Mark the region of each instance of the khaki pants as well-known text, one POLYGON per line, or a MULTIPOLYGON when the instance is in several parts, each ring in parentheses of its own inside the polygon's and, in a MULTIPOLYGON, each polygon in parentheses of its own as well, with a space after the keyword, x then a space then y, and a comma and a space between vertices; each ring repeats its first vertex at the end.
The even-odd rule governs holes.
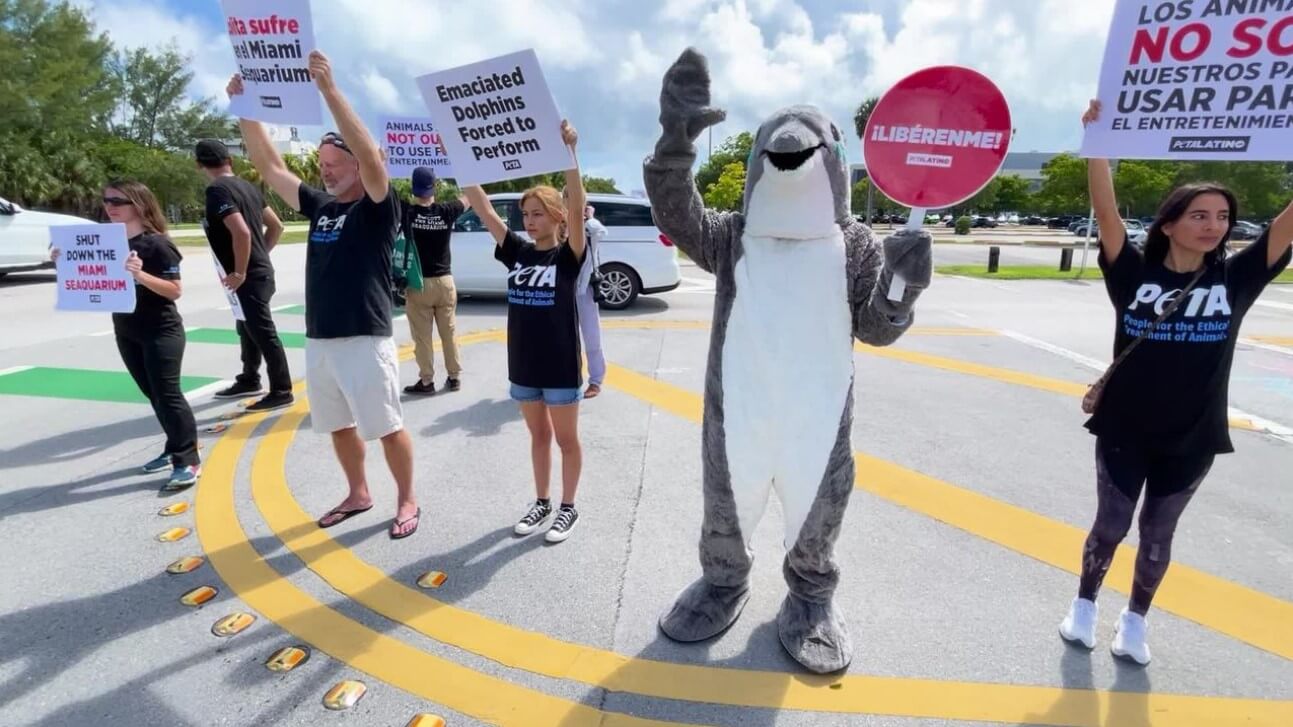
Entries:
POLYGON ((455 337, 456 322, 455 317, 457 297, 455 284, 451 274, 434 278, 424 278, 422 291, 408 290, 406 294, 406 312, 415 346, 415 353, 421 380, 429 383, 434 381, 433 328, 438 328, 444 354, 445 364, 449 378, 459 379, 461 372, 458 344, 455 337))

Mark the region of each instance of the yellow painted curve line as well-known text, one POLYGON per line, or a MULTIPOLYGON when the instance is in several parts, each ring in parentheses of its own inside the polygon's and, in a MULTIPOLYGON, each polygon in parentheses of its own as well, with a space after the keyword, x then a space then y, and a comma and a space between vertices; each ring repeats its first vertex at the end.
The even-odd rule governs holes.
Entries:
MULTIPOLYGON (((654 721, 601 710, 518 686, 427 653, 348 618, 295 587, 255 552, 237 519, 233 497, 236 468, 247 440, 264 414, 241 416, 213 446, 196 494, 195 518, 200 541, 213 567, 235 595, 271 622, 334 658, 409 693, 488 723, 516 727, 560 724, 564 727, 663 727, 674 723, 654 721)), ((300 414, 277 421, 273 430, 299 426, 300 414)))
POLYGON ((1247 336, 1247 339, 1267 344, 1279 346, 1293 347, 1293 337, 1260 335, 1247 336))
POLYGON ((1024 722, 1052 725, 1089 725, 1134 723, 1139 715, 1152 713, 1157 727, 1209 724, 1280 725, 1293 716, 1293 702, 1078 690, 1044 687, 861 676, 827 677, 688 665, 630 657, 520 629, 440 601, 392 579, 339 544, 317 526, 291 495, 285 476, 286 453, 309 408, 304 399, 281 418, 263 440, 252 464, 252 497, 272 532, 315 573, 343 596, 435 640, 486 657, 505 666, 619 692, 659 698, 745 707, 1001 722, 1024 722))
MULTIPOLYGON (((392 580, 332 540, 293 499, 284 476, 285 455, 309 404, 303 400, 267 435, 253 463, 253 498, 271 528, 310 568, 342 594, 388 618, 403 623, 425 635, 515 668, 613 690, 657 697, 743 706, 998 721, 1022 720, 1050 724, 1088 724, 1082 716, 1106 711, 1129 718, 1143 710, 1147 696, 1035 687, 850 676, 838 680, 777 673, 690 666, 626 657, 615 653, 574 644, 512 627, 446 604, 392 580), (966 701, 971 693, 984 699, 966 701), (999 705, 1013 705, 1003 714, 999 705)), ((1246 714, 1246 724, 1264 724, 1262 715, 1269 713, 1277 725, 1292 713, 1290 703, 1152 694, 1156 713, 1198 716, 1216 709, 1218 714, 1246 714)), ((686 419, 700 421, 700 397, 670 386, 649 390, 654 381, 615 366, 615 375, 639 376, 637 396, 686 419)), ((471 342, 502 339, 496 331, 477 334, 471 342)))
MULTIPOLYGON (((1068 572, 1078 575, 1085 531, 1007 503, 861 453, 855 454, 858 487, 893 503, 1068 572)), ((1154 608, 1164 610, 1285 658, 1293 660, 1293 604, 1175 562, 1155 596, 1154 608)), ((618 366, 609 365, 606 383, 665 411, 697 423, 701 422, 702 398, 694 393, 618 366)), ((1131 583, 1136 550, 1121 545, 1104 586, 1127 594, 1131 583)))
MULTIPOLYGON (((1013 370, 968 362, 940 356, 887 347, 875 347, 859 343, 854 345, 856 351, 872 356, 935 368, 1024 387, 1060 394, 1081 399, 1085 395, 1089 384, 1085 384, 1050 378, 1013 370)), ((1248 431, 1260 432, 1264 430, 1249 420, 1231 417, 1228 422, 1231 428, 1248 431)), ((1092 381, 1099 377, 1092 376, 1092 381)))

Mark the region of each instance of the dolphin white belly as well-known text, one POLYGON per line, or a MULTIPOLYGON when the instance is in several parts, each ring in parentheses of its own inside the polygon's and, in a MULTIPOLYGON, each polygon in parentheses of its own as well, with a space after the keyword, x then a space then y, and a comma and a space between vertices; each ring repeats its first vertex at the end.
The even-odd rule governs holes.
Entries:
POLYGON ((853 378, 852 320, 848 296, 847 257, 842 233, 836 225, 831 235, 813 239, 787 239, 746 235, 742 238, 743 254, 734 269, 735 295, 722 350, 724 425, 726 451, 742 534, 748 543, 767 503, 768 488, 775 485, 782 501, 786 522, 785 546, 792 548, 821 484, 830 453, 837 441, 842 413, 853 378))

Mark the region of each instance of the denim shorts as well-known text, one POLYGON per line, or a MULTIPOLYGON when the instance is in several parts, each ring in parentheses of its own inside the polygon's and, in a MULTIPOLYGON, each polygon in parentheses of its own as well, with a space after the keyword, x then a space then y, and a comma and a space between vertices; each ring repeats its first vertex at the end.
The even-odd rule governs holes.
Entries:
POLYGON ((565 406, 577 403, 582 399, 582 388, 535 388, 512 383, 510 389, 511 399, 521 403, 528 403, 542 400, 548 406, 565 406))

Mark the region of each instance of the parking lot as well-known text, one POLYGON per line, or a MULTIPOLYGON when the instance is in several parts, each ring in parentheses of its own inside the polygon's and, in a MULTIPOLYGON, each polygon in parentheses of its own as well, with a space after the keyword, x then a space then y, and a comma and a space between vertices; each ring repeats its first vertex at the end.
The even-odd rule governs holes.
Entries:
MULTIPOLYGON (((532 496, 526 429, 506 392, 505 302, 493 297, 463 299, 458 312, 465 367, 462 392, 405 401, 406 424, 415 442, 422 529, 407 541, 386 538, 395 490, 376 448, 367 462, 376 508, 326 532, 312 524, 345 490, 327 439, 310 433, 308 391, 286 412, 238 416, 237 404, 210 400, 210 392, 239 369, 233 321, 214 280, 188 279, 180 306, 189 330, 185 385, 203 433, 204 475, 194 490, 164 497, 138 467, 160 447, 156 423, 126 378, 105 316, 53 312, 52 275, 14 275, 0 283, 7 332, 0 350, 0 529, 6 546, 0 550, 0 724, 405 725, 417 714, 437 715, 451 725, 1167 725, 1289 725, 1293 717, 1293 286, 1271 286, 1246 320, 1231 382, 1231 425, 1237 453, 1220 459, 1179 528, 1170 572, 1150 616, 1154 663, 1144 670, 1113 661, 1107 644, 1130 585, 1134 532, 1106 581, 1097 649, 1089 653, 1065 647, 1055 631, 1076 589, 1082 539, 1095 511, 1093 440, 1082 427, 1079 397, 1108 360, 1114 318, 1099 281, 1003 282, 938 276, 918 307, 916 327, 890 349, 857 348, 855 451, 858 484, 837 549, 843 572, 838 598, 858 652, 847 674, 810 678, 783 653, 774 620, 783 595, 780 512, 775 499, 756 536, 752 597, 737 625, 712 642, 682 646, 660 636, 655 619, 699 572, 701 398, 715 285, 709 275, 685 263, 680 287, 603 318, 610 371, 604 395, 581 406, 585 463, 579 531, 557 547, 510 533, 532 496), (346 712, 325 711, 323 694, 346 678, 364 682, 368 693, 346 712), (295 645, 309 651, 309 660, 287 673, 263 666, 276 651, 295 645), (212 625, 236 612, 255 618, 241 634, 218 638, 212 625), (191 573, 169 574, 165 568, 186 555, 204 559, 191 573), (218 593, 198 608, 180 598, 203 585, 218 593), (171 543, 156 538, 175 526, 190 531, 171 543), (188 509, 170 517, 158 512, 178 502, 188 509)), ((303 377, 303 244, 277 248, 279 322, 295 377, 303 377)), ((939 245, 937 262, 986 261, 986 247, 939 245)), ((1049 264, 1057 250, 1010 247, 1002 264, 1049 264)), ((396 324, 406 383, 416 377, 406 323, 396 324)), ((185 248, 185 270, 210 271, 204 248, 185 248)))

